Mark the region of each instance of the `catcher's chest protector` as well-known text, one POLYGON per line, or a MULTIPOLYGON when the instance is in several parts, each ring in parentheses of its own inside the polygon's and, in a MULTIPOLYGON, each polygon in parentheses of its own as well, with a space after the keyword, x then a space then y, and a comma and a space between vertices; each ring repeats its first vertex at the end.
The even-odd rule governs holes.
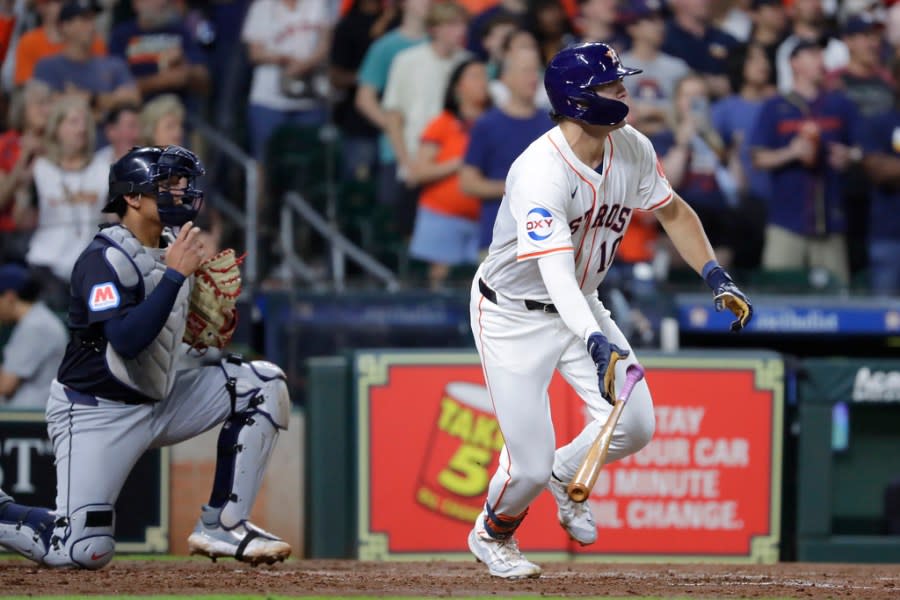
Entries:
MULTIPOLYGON (((181 341, 184 334, 190 293, 194 277, 189 277, 182 286, 164 326, 153 342, 134 359, 125 359, 114 350, 111 344, 107 344, 106 360, 112 375, 124 384, 154 399, 162 400, 168 395, 174 384, 176 359, 181 351, 181 341)), ((127 229, 121 226, 105 227, 98 235, 113 245, 105 251, 105 258, 115 271, 121 285, 130 288, 137 286, 143 287, 143 299, 150 295, 161 280, 166 268, 164 260, 165 250, 144 247, 127 229)))

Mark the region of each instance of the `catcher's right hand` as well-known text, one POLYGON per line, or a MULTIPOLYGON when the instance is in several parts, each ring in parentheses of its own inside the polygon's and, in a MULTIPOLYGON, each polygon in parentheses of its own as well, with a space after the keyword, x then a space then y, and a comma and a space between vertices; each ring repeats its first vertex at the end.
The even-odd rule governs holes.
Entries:
POLYGON ((617 361, 629 356, 630 352, 610 343, 608 339, 600 332, 595 332, 590 335, 587 342, 587 349, 597 368, 598 380, 601 396, 610 404, 615 404, 615 366, 617 361))
POLYGON ((201 229, 193 226, 192 222, 188 221, 181 228, 175 240, 167 249, 165 259, 166 266, 175 270, 187 277, 194 273, 206 257, 206 252, 199 236, 201 229))

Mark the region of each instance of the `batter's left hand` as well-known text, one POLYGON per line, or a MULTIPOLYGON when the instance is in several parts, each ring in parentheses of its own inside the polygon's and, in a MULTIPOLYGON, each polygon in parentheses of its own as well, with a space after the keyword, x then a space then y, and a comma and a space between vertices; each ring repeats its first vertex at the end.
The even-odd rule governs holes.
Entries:
POLYGON ((713 291, 715 309, 720 312, 726 308, 732 312, 737 318, 731 325, 731 331, 737 332, 743 329, 752 319, 753 309, 749 299, 736 285, 727 273, 720 267, 716 267, 707 275, 706 282, 713 291))
POLYGON ((608 338, 598 331, 589 336, 587 343, 587 349, 597 368, 599 389, 602 397, 610 404, 615 404, 615 365, 618 360, 628 356, 629 352, 609 342, 608 338))

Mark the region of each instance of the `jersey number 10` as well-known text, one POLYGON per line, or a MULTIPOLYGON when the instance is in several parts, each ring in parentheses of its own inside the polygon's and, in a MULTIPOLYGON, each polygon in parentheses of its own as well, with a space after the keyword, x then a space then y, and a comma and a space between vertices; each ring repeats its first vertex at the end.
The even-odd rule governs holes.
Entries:
POLYGON ((600 266, 597 272, 599 273, 604 271, 611 266, 618 248, 623 238, 624 237, 620 235, 611 242, 608 254, 607 251, 607 240, 603 240, 600 247, 600 266))

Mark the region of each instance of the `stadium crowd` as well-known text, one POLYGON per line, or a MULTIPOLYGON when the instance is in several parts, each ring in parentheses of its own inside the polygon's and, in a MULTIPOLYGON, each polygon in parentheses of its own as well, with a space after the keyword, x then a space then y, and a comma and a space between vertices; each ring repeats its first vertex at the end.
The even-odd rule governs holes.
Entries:
MULTIPOLYGON (((457 272, 469 278, 489 244, 509 165, 526 146, 553 126, 542 82, 543 65, 561 48, 580 41, 603 41, 616 48, 624 65, 644 70, 628 80, 631 109, 628 121, 651 139, 671 184, 700 214, 722 265, 738 270, 816 269, 841 286, 854 285, 880 295, 900 292, 900 134, 900 2, 887 0, 322 0, 6 0, 0 3, 0 44, 3 132, 0 136, 0 263, 26 265, 29 279, 12 270, 0 279, 0 319, 12 324, 22 319, 22 307, 37 305, 30 281, 40 281, 49 308, 64 311, 72 264, 102 222, 109 165, 135 144, 188 144, 203 156, 211 150, 192 130, 202 118, 259 161, 265 208, 260 230, 262 242, 277 245, 278 165, 287 151, 321 155, 324 137, 301 135, 336 128, 340 154, 335 176, 340 202, 345 190, 365 190, 363 204, 343 206, 339 224, 372 223, 379 209, 399 244, 390 248, 420 265, 431 289, 441 289, 457 272)), ((675 256, 651 215, 636 215, 618 252, 620 262, 665 277, 675 256)), ((212 246, 222 243, 223 218, 211 202, 203 222, 212 246)), ((321 182, 305 178, 299 191, 306 193, 321 182)))

